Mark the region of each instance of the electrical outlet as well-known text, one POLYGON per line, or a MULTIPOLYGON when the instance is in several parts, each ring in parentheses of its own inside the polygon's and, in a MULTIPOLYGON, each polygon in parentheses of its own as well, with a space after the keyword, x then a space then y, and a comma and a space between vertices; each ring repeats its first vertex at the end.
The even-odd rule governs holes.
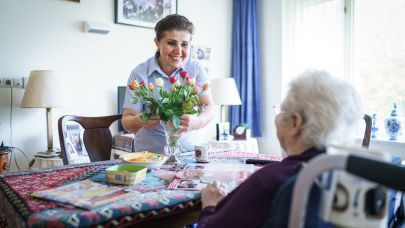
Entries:
POLYGON ((24 79, 20 77, 18 78, 13 78, 13 88, 24 88, 23 80, 24 79))
POLYGON ((0 88, 18 88, 22 89, 26 87, 27 82, 28 78, 21 77, 19 78, 0 78, 0 88))
POLYGON ((9 88, 11 88, 13 84, 13 82, 11 78, 3 78, 4 82, 3 81, 4 87, 9 88))

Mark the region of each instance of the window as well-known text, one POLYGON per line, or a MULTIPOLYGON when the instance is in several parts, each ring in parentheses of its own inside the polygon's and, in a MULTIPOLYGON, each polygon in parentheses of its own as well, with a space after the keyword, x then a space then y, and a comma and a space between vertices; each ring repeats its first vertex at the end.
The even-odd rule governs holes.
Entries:
POLYGON ((388 115, 391 109, 392 102, 398 102, 399 108, 405 111, 405 31, 403 23, 405 22, 405 0, 356 0, 354 7, 354 62, 353 66, 354 77, 358 77, 358 81, 361 85, 362 91, 364 95, 368 113, 375 113, 380 117, 388 115))
POLYGON ((309 68, 326 69, 334 75, 342 77, 345 75, 345 58, 346 54, 345 45, 346 36, 345 29, 345 2, 342 0, 286 0, 284 11, 283 54, 283 84, 287 84, 293 77, 304 70, 309 68))
POLYGON ((326 69, 336 76, 342 77, 355 85, 363 95, 365 101, 367 114, 376 113, 381 120, 390 113, 392 102, 397 102, 400 109, 405 112, 405 30, 402 25, 405 20, 405 0, 400 0, 284 0, 283 45, 283 84, 286 85, 288 81, 300 71, 310 68, 321 68, 326 69))

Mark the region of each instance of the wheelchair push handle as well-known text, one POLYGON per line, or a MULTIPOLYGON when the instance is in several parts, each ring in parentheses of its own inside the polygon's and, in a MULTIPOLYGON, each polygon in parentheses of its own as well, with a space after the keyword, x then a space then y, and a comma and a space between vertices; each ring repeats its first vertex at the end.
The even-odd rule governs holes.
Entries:
POLYGON ((390 163, 357 156, 355 155, 349 155, 347 161, 346 170, 351 173, 382 185, 402 191, 405 191, 405 174, 405 167, 398 165, 390 163))

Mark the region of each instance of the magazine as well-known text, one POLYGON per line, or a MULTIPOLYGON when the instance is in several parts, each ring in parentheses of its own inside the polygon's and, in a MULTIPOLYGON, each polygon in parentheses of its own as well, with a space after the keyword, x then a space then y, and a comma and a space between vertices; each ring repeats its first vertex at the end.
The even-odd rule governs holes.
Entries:
POLYGON ((208 163, 204 164, 188 164, 183 170, 176 172, 175 176, 169 185, 167 189, 188 190, 200 190, 210 183, 214 181, 218 181, 227 185, 229 191, 231 191, 235 188, 250 176, 254 172, 259 168, 255 166, 250 164, 215 164, 208 163))
POLYGON ((128 197, 133 196, 133 192, 128 192, 129 189, 115 186, 110 186, 103 184, 94 182, 90 180, 84 180, 50 189, 37 191, 32 192, 31 195, 35 197, 73 205, 82 208, 89 209, 111 203, 124 198, 128 197))

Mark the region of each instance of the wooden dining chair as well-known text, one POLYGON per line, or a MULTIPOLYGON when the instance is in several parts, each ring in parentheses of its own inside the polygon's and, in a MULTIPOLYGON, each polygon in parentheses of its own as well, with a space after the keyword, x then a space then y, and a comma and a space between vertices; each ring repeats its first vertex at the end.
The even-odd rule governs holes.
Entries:
POLYGON ((372 117, 366 114, 363 117, 364 120, 366 125, 363 139, 362 146, 363 148, 368 149, 370 142, 371 133, 372 123, 372 117))
POLYGON ((89 158, 91 162, 97 161, 110 160, 112 145, 112 137, 111 132, 109 128, 112 123, 122 118, 122 113, 117 115, 106 116, 92 117, 87 117, 70 115, 62 116, 58 121, 58 128, 62 159, 64 165, 69 164, 68 157, 67 158, 66 134, 64 130, 64 126, 70 121, 76 122, 82 126, 84 130, 83 135, 83 143, 88 154, 89 158))

